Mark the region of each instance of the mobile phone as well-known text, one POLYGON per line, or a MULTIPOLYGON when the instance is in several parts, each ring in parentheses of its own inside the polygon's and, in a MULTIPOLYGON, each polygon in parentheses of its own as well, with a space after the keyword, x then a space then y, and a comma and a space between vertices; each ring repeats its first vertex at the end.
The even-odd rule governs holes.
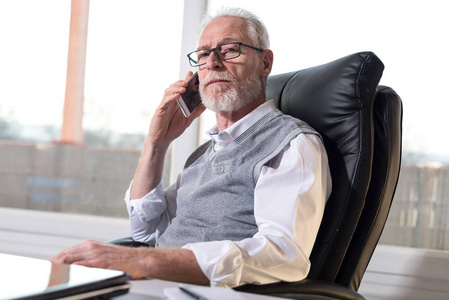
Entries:
POLYGON ((185 92, 181 94, 177 101, 185 117, 188 118, 193 112, 201 103, 201 98, 199 92, 199 83, 198 74, 196 71, 187 81, 188 84, 185 92))

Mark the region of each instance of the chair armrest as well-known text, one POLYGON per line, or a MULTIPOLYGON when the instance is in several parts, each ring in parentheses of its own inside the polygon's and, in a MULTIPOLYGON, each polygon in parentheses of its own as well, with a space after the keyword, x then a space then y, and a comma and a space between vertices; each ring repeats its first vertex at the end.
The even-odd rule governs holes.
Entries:
POLYGON ((286 282, 282 282, 265 285, 246 285, 235 288, 237 291, 260 294, 295 299, 319 300, 332 299, 355 300, 365 300, 365 298, 357 292, 347 287, 334 283, 326 281, 313 279, 303 279, 305 280, 290 283, 286 282))
POLYGON ((140 247, 154 247, 154 245, 144 243, 136 241, 135 241, 130 237, 124 237, 126 238, 121 238, 110 241, 108 243, 117 245, 135 248, 140 247))

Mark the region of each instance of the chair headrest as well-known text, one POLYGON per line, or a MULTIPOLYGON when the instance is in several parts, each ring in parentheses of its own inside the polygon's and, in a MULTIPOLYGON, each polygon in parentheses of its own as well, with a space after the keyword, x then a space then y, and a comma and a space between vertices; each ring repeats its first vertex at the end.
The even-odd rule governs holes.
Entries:
POLYGON ((354 149, 355 143, 344 144, 345 140, 354 140, 347 134, 356 135, 361 134, 356 127, 359 123, 359 113, 367 107, 371 108, 373 99, 384 68, 383 64, 373 52, 359 52, 325 64, 298 71, 269 77, 266 90, 268 99, 273 99, 277 107, 285 113, 307 122, 321 134, 326 142, 333 141, 338 143, 338 147, 342 153, 356 153, 360 149, 354 149))

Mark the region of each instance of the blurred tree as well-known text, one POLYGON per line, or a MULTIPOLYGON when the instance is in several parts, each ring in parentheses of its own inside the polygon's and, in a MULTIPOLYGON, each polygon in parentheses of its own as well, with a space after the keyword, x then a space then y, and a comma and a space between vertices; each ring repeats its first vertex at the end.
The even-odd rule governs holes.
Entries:
POLYGON ((5 140, 13 140, 17 138, 18 133, 18 129, 16 125, 12 122, 6 118, 0 115, 0 139, 5 140))

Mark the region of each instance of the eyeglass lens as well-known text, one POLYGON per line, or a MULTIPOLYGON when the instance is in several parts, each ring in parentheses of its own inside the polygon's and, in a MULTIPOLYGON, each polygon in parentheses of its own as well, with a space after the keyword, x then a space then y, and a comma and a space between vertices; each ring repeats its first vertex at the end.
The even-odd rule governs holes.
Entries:
POLYGON ((225 44, 212 49, 205 49, 196 51, 190 54, 189 57, 192 61, 198 65, 206 64, 208 58, 212 51, 218 56, 220 60, 226 60, 235 58, 240 55, 240 44, 236 43, 231 43, 225 44))

